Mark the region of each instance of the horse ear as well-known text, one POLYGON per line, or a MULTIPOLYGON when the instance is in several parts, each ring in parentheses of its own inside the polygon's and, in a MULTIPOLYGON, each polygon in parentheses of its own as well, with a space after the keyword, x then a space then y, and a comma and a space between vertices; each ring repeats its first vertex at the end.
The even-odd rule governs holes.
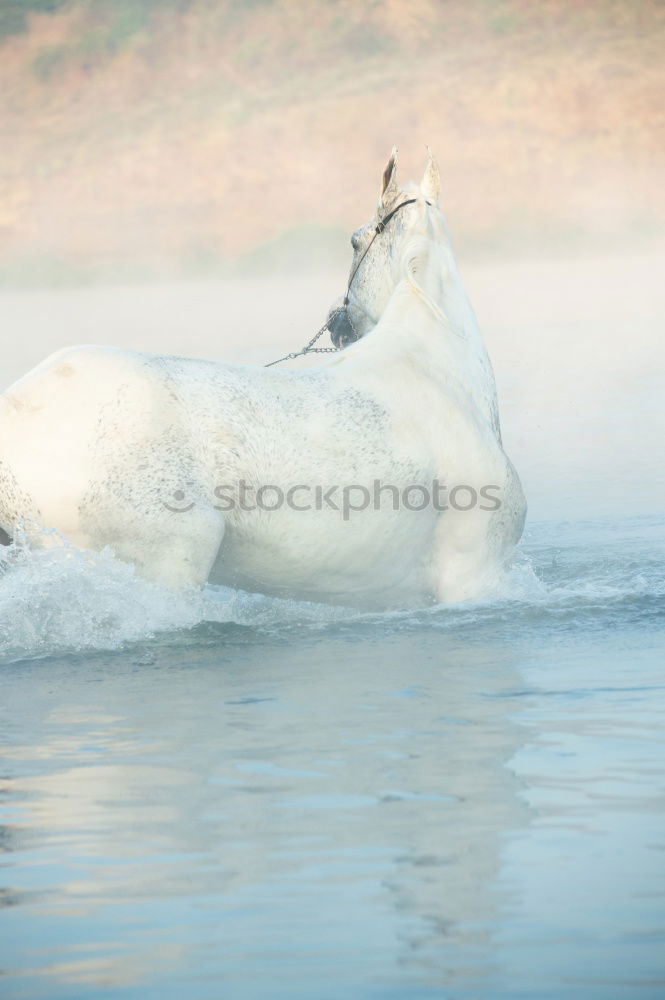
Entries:
POLYGON ((435 203, 438 201, 440 190, 440 179, 439 168, 428 146, 427 148, 428 156, 428 162, 420 186, 423 194, 426 200, 435 203))
POLYGON ((397 147, 393 146, 389 160, 383 173, 380 197, 381 202, 386 201, 386 194, 397 187, 396 181, 397 163, 397 147))

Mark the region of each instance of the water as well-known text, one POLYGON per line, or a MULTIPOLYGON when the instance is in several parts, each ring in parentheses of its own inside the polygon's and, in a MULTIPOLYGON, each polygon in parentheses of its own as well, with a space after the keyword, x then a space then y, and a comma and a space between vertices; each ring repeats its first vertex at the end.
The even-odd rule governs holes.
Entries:
MULTIPOLYGON (((217 590, 177 597, 140 580, 108 555, 15 548, 0 565, 0 817, 2 837, 0 956, 2 1000, 496 1000, 648 1000, 665 997, 665 640, 665 520, 652 514, 665 509, 663 331, 665 308, 661 254, 620 252, 613 258, 461 262, 497 374, 504 437, 530 500, 529 528, 516 565, 499 594, 482 604, 374 616, 217 590)), ((261 363, 309 341, 345 280, 342 272, 302 284, 301 279, 2 294, 1 311, 14 343, 0 358, 3 385, 65 343, 103 343, 261 363)))
POLYGON ((481 604, 379 615, 284 602, 217 589, 178 598, 139 580, 107 554, 91 557, 65 550, 35 553, 19 547, 8 555, 0 582, 3 895, 0 996, 54 1000, 174 998, 272 1000, 452 1000, 456 998, 659 998, 665 995, 665 751, 665 519, 646 516, 532 524, 503 592, 481 604))

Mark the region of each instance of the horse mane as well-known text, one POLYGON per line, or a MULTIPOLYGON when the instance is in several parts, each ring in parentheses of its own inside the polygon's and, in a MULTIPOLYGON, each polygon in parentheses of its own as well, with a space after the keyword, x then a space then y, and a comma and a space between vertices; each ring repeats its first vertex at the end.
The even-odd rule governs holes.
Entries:
POLYGON ((463 335, 454 327, 449 318, 440 306, 425 289, 417 276, 436 266, 432 259, 433 253, 437 255, 440 259, 437 271, 445 273, 449 270, 447 263, 437 242, 427 236, 415 236, 408 240, 402 256, 402 267, 405 280, 412 291, 422 302, 442 325, 463 339, 463 335))

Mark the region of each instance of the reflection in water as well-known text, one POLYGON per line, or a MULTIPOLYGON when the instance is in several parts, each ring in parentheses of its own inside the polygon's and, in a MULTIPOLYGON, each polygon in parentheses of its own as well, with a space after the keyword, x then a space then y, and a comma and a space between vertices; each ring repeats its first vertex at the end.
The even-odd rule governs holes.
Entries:
POLYGON ((47 592, 37 564, 2 578, 7 657, 0 668, 0 722, 3 868, 0 955, 6 973, 0 995, 41 1000, 183 1000, 426 1000, 591 1000, 660 1000, 664 993, 665 844, 662 822, 665 692, 662 674, 665 577, 662 517, 539 525, 506 597, 482 604, 365 617, 306 605, 221 595, 223 619, 197 616, 198 626, 146 638, 122 651, 8 661, 23 634, 31 657, 55 619, 58 649, 67 636, 107 638, 107 622, 131 601, 150 609, 145 589, 129 590, 119 606, 100 569, 47 592), (37 625, 29 594, 42 594, 37 625))
POLYGON ((111 987, 131 997, 158 983, 160 996, 183 996, 183 982, 197 976, 197 996, 219 996, 219 983, 227 983, 232 996, 311 997, 312 981, 322 984, 320 995, 436 995, 453 984, 471 989, 492 974, 481 958, 505 897, 496 887, 503 835, 527 821, 517 781, 505 765, 520 746, 524 730, 510 719, 511 701, 496 696, 519 685, 511 647, 429 632, 385 635, 377 627, 360 642, 341 628, 297 642, 254 638, 217 626, 187 648, 161 646, 151 665, 121 654, 14 667, 12 715, 20 723, 7 745, 4 787, 14 810, 7 828, 9 898, 19 904, 12 926, 11 975, 25 996, 73 997, 84 987, 111 987))

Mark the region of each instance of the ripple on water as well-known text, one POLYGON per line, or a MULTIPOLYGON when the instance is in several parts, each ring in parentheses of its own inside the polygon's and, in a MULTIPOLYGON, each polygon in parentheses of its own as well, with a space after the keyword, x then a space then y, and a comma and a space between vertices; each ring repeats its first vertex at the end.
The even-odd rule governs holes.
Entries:
POLYGON ((349 608, 272 598, 219 587, 177 594, 137 576, 132 567, 115 559, 108 550, 86 554, 66 544, 35 551, 19 540, 0 555, 0 655, 5 661, 89 650, 113 650, 137 643, 148 649, 151 641, 199 644, 242 641, 265 634, 288 637, 294 630, 329 631, 348 636, 427 629, 467 631, 471 642, 483 627, 526 631, 546 627, 563 633, 581 628, 604 628, 661 617, 665 610, 665 560, 662 519, 644 518, 614 522, 534 525, 509 571, 496 591, 481 602, 379 613, 360 612, 349 608))

